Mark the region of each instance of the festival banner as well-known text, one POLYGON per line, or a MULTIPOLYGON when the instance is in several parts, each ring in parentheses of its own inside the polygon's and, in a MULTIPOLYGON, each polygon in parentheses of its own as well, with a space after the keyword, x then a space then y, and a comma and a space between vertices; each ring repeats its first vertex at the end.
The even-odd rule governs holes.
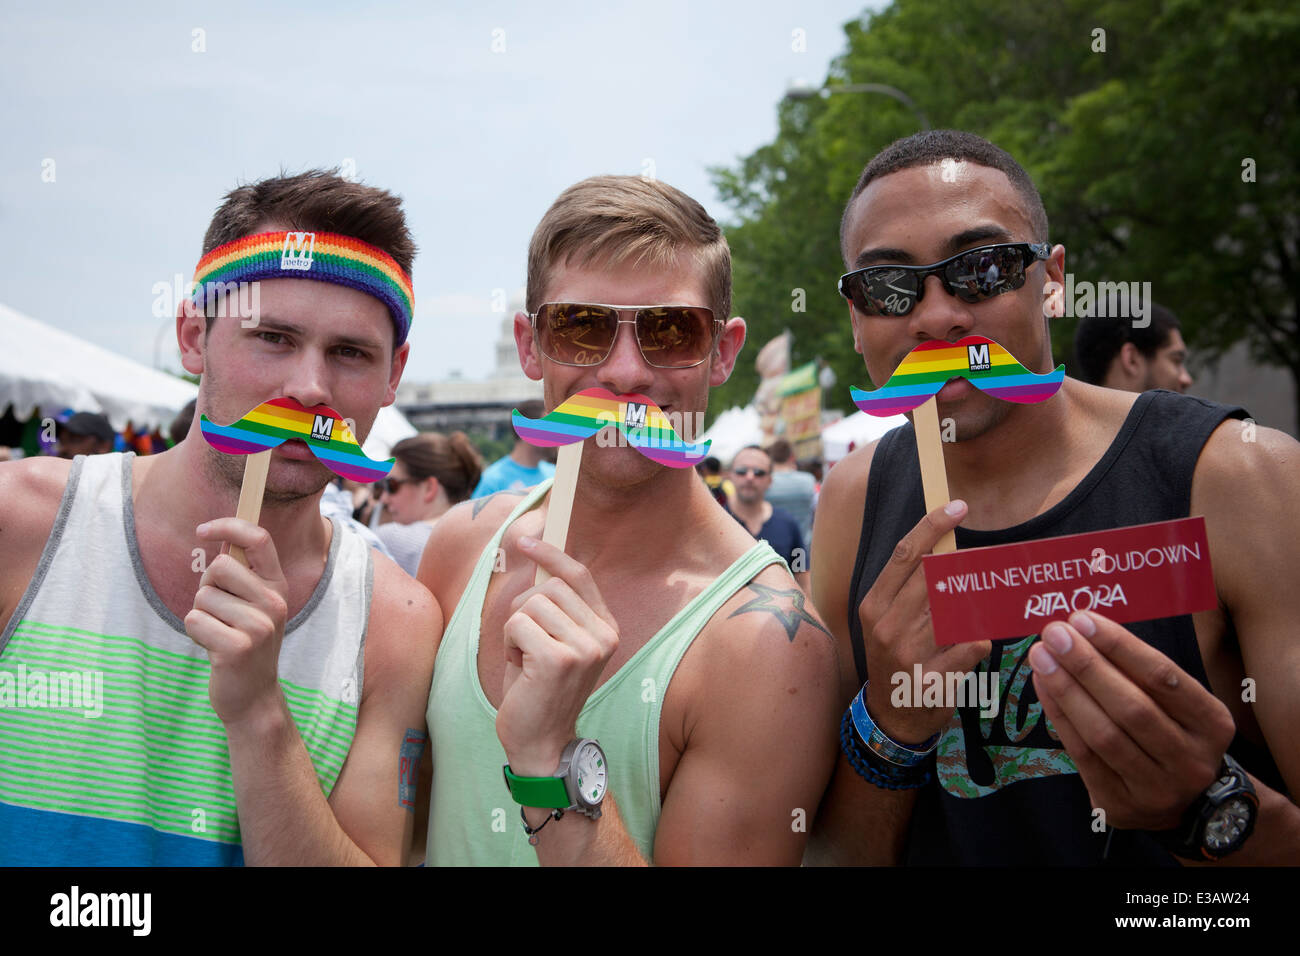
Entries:
POLYGON ((818 384, 817 362, 809 362, 782 377, 777 389, 781 399, 779 416, 785 425, 782 434, 794 447, 796 459, 801 462, 821 457, 821 389, 818 384))

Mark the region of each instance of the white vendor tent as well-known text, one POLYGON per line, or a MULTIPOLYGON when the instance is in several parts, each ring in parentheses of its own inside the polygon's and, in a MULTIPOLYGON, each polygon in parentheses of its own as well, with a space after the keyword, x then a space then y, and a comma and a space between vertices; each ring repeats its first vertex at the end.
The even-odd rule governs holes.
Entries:
POLYGON ((0 412, 12 403, 14 417, 26 420, 37 405, 47 414, 69 409, 104 413, 116 431, 122 430, 129 421, 138 429, 168 426, 179 410, 197 394, 197 388, 184 380, 149 367, 0 305, 0 412))
POLYGON ((823 428, 822 435, 824 458, 829 465, 843 458, 851 451, 869 444, 882 436, 887 432, 907 421, 904 415, 891 416, 887 418, 874 417, 858 410, 852 415, 823 428))
POLYGON ((719 460, 724 468, 728 467, 732 459, 739 450, 749 445, 762 444, 763 440, 759 412, 753 405, 745 407, 733 407, 720 413, 712 425, 698 440, 708 440, 712 442, 709 454, 719 460))
POLYGON ((391 457, 391 448, 400 441, 418 434, 417 430, 394 404, 381 408, 363 445, 363 450, 369 458, 383 461, 391 457))

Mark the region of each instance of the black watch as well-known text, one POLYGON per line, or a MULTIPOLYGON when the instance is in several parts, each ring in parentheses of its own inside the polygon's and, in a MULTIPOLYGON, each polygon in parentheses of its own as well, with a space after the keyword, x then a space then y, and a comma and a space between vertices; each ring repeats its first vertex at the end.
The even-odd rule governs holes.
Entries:
POLYGON ((1249 837, 1255 824, 1259 803, 1259 799, 1244 769, 1225 752, 1218 777, 1187 810, 1179 826, 1171 830, 1151 833, 1157 842, 1170 853, 1185 859, 1218 861, 1239 849, 1249 837))

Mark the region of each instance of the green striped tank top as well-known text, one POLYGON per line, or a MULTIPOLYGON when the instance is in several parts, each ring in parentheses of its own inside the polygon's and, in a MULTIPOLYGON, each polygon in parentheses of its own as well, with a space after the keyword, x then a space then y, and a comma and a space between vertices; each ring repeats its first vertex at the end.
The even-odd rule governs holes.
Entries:
MULTIPOLYGON (((185 634, 183 622, 164 605, 146 576, 137 545, 131 487, 132 455, 114 454, 75 458, 53 528, 32 580, 0 637, 0 865, 219 865, 243 862, 225 730, 208 701, 208 654, 185 634)), ((363 653, 373 570, 367 546, 336 521, 323 576, 305 607, 286 623, 279 664, 280 684, 325 795, 330 793, 351 747, 361 690, 363 653)))

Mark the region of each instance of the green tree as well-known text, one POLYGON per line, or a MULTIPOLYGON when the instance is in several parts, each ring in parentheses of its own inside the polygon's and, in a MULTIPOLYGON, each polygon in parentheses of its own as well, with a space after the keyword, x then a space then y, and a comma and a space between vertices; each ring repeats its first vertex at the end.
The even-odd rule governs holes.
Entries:
MULTIPOLYGON (((1300 249, 1296 157, 1299 153, 1300 7, 1247 2, 1230 9, 1204 0, 1128 3, 1069 0, 1052 6, 953 0, 897 0, 889 8, 846 25, 847 50, 832 65, 826 87, 877 82, 906 91, 936 128, 958 128, 981 134, 1014 154, 1037 181, 1051 220, 1051 239, 1067 246, 1067 268, 1078 281, 1152 281, 1154 297, 1180 313, 1188 340, 1203 353, 1216 354, 1244 338, 1257 361, 1288 368, 1300 389, 1300 249)), ((777 137, 731 168, 713 169, 714 182, 735 216, 726 227, 735 260, 736 310, 749 321, 751 341, 759 344, 788 327, 794 334, 794 364, 821 356, 840 381, 828 404, 847 405, 846 386, 867 383, 860 357, 853 353, 846 306, 834 287, 843 266, 837 229, 844 203, 867 160, 887 144, 920 128, 914 112, 885 95, 847 93, 779 104, 777 137), (805 292, 806 312, 793 311, 799 288, 805 292)), ((714 409, 747 402, 757 384, 749 348, 714 409)), ((1054 322, 1054 351, 1068 362, 1074 321, 1054 322)))

